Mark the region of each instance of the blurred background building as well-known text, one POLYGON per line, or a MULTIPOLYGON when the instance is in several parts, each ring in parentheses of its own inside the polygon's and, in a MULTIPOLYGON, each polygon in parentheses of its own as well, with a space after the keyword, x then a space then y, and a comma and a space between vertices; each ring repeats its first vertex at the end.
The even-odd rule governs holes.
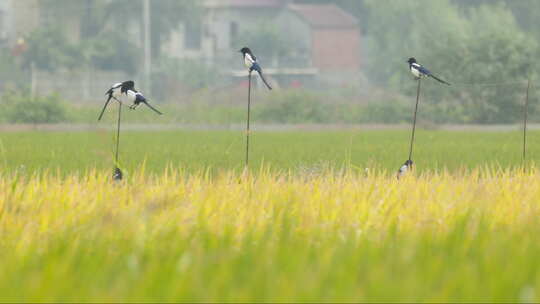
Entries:
MULTIPOLYGON (((335 4, 300 4, 285 0, 209 0, 179 5, 150 6, 150 10, 156 10, 152 17, 161 18, 161 12, 168 9, 190 11, 185 14, 179 14, 177 21, 170 16, 165 24, 156 24, 160 27, 167 27, 165 34, 150 30, 159 37, 152 38, 152 56, 153 66, 163 64, 159 59, 176 59, 193 62, 210 67, 229 82, 242 82, 247 74, 237 51, 244 45, 250 46, 257 55, 268 77, 277 87, 327 85, 345 85, 358 80, 361 69, 361 33, 357 19, 335 4)), ((85 46, 91 51, 70 50, 75 57, 72 66, 51 66, 45 53, 37 54, 32 66, 34 89, 45 94, 58 91, 69 98, 90 98, 92 92, 103 88, 119 79, 135 78, 142 82, 144 70, 136 68, 145 65, 143 52, 145 33, 142 24, 143 14, 132 1, 112 0, 106 1, 84 0, 59 1, 37 0, 0 0, 0 40, 3 45, 11 48, 14 55, 19 56, 28 49, 29 39, 46 39, 44 29, 53 28, 62 32, 59 44, 74 45, 83 45, 107 31, 113 31, 125 41, 114 50, 117 54, 103 60, 114 61, 114 57, 133 56, 133 62, 124 62, 127 66, 123 68, 114 64, 108 67, 83 60, 93 56, 99 57, 100 46, 85 46), (126 48, 132 48, 128 53, 124 53, 126 48), (36 38, 36 32, 43 35, 36 38)), ((55 52, 55 48, 41 48, 39 52, 55 52)), ((162 87, 157 87, 157 91, 167 91, 162 87)), ((151 5, 161 1, 150 1, 151 5)))
MULTIPOLYGON (((111 84, 121 80, 134 79, 139 88, 157 102, 183 105, 199 98, 209 107, 226 99, 229 107, 242 103, 247 81, 247 72, 243 66, 239 49, 247 45, 254 51, 270 81, 277 89, 268 96, 284 102, 282 112, 291 111, 293 101, 317 100, 303 104, 302 109, 311 106, 318 109, 307 113, 328 113, 314 121, 354 121, 354 115, 378 122, 400 122, 408 119, 408 98, 415 94, 415 83, 407 69, 406 58, 413 56, 455 86, 442 88, 427 82, 423 89, 425 118, 438 123, 450 122, 477 123, 512 122, 520 117, 520 106, 527 81, 536 79, 538 72, 536 60, 540 52, 540 1, 482 0, 410 0, 104 0, 0 0, 0 96, 12 91, 27 92, 31 96, 48 96, 55 93, 73 104, 90 104, 96 102, 111 84), (331 111, 340 105, 344 109, 340 115, 331 111)), ((537 107, 533 100, 531 114, 533 118, 537 107)), ((310 120, 317 115, 305 114, 310 120)))

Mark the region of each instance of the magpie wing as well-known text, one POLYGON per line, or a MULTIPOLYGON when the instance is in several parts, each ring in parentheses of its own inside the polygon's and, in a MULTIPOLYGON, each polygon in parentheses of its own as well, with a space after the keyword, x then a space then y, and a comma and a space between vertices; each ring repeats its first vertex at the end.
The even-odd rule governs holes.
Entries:
POLYGON ((115 89, 116 89, 122 86, 122 83, 117 83, 113 84, 109 90, 104 94, 106 95, 111 95, 115 89))
POLYGON ((420 65, 419 65, 416 67, 422 74, 427 75, 432 75, 432 74, 429 70, 424 67, 420 65))
POLYGON ((129 90, 131 90, 135 91, 134 85, 134 81, 128 80, 130 81, 126 81, 121 84, 121 93, 125 93, 129 90))

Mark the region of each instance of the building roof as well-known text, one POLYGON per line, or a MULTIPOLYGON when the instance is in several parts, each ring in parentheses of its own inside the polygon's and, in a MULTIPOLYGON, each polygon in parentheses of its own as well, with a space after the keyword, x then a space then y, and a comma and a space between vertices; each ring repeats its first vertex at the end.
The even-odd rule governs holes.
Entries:
POLYGON ((291 4, 287 7, 302 18, 314 28, 353 28, 358 26, 358 22, 356 18, 334 4, 291 4))

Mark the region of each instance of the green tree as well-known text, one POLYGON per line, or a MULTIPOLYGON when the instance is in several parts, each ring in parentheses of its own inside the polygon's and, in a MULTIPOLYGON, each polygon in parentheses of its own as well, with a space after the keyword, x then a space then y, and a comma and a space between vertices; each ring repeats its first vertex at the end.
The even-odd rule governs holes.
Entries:
MULTIPOLYGON (((256 50, 252 50, 261 58, 264 58, 265 66, 271 66, 272 62, 283 61, 297 54, 305 54, 307 51, 298 51, 306 48, 307 47, 300 44, 301 39, 297 39, 290 33, 283 32, 279 27, 274 24, 263 22, 251 29, 242 31, 233 42, 234 45, 243 46, 256 46, 256 50)), ((301 63, 304 58, 296 58, 297 60, 296 64, 301 63)))
POLYGON ((32 32, 27 39, 28 47, 27 51, 23 55, 23 65, 29 67, 32 62, 39 68, 43 70, 54 71, 61 67, 72 68, 76 67, 84 58, 81 50, 77 47, 69 43, 61 31, 58 27, 44 27, 32 32))
POLYGON ((451 1, 384 1, 366 0, 367 7, 370 11, 370 26, 368 32, 370 44, 368 73, 377 83, 414 96, 416 85, 406 67, 406 59, 413 56, 423 63, 435 73, 453 83, 452 87, 441 86, 433 82, 425 81, 423 92, 427 99, 423 102, 442 119, 446 117, 456 119, 459 115, 461 121, 480 123, 514 122, 520 114, 523 91, 523 85, 507 87, 503 86, 474 86, 469 84, 520 82, 524 84, 528 77, 535 77, 536 65, 532 59, 539 51, 538 42, 523 31, 518 25, 511 11, 503 4, 459 7, 451 1))
MULTIPOLYGON (((99 68, 113 70, 121 70, 131 73, 135 71, 138 65, 136 63, 140 56, 140 49, 134 44, 134 40, 142 40, 143 26, 142 18, 143 0, 41 0, 40 7, 45 15, 49 16, 48 20, 52 28, 59 29, 62 24, 62 17, 66 14, 81 21, 80 33, 81 43, 71 46, 70 52, 79 51, 79 65, 91 64, 99 68), (139 28, 141 37, 130 37, 125 30, 132 27, 139 28)), ((170 38, 170 34, 181 24, 189 22, 197 25, 201 14, 200 2, 192 0, 177 1, 173 0, 161 0, 159 1, 150 1, 151 11, 152 53, 155 58, 160 56, 162 44, 170 38)), ((41 47, 42 51, 51 45, 45 44, 41 47)), ((42 43, 43 39, 37 40, 34 44, 42 43)), ((56 52, 50 55, 55 56, 62 52, 56 52)), ((70 45, 62 41, 63 45, 70 45)))
MULTIPOLYGON (((183 23, 191 23, 199 24, 202 9, 199 1, 189 0, 162 0, 158 1, 150 1, 151 23, 151 35, 152 39, 151 43, 153 57, 160 56, 162 44, 169 39, 173 30, 183 23)), ((143 26, 142 18, 143 4, 143 0, 116 0, 110 2, 106 9, 111 12, 108 16, 113 19, 112 22, 119 24, 133 24, 143 26)))

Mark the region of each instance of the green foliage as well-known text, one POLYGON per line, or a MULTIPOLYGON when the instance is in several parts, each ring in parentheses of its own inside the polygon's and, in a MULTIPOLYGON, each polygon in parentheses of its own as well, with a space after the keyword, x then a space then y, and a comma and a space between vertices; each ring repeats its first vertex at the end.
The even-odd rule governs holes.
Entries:
MULTIPOLYGON (((198 60, 167 58, 162 58, 156 65, 153 71, 156 81, 161 85, 170 83, 174 90, 178 91, 191 92, 205 88, 214 88, 219 81, 222 80, 221 76, 217 73, 215 68, 198 60)), ((159 91, 168 91, 168 88, 161 87, 159 91)), ((161 96, 161 98, 173 97, 175 96, 161 96)))
POLYGON ((445 110, 448 117, 443 119, 477 123, 512 123, 520 118, 526 82, 529 77, 535 79, 538 65, 532 59, 540 50, 538 42, 521 30, 511 12, 502 5, 484 5, 468 7, 460 9, 450 1, 378 1, 366 0, 366 4, 370 11, 371 24, 369 29, 372 57, 380 60, 372 60, 369 66, 369 74, 382 84, 407 93, 413 98, 416 93, 416 84, 405 67, 407 58, 413 56, 439 76, 453 83, 453 88, 430 83, 431 79, 424 81, 423 92, 428 98, 425 102, 433 109, 445 110), (474 87, 474 84, 483 84, 488 83, 503 84, 521 82, 513 87, 502 85, 498 86, 474 87), (461 117, 453 117, 456 108, 463 112, 461 117))
POLYGON ((379 102, 371 102, 364 106, 360 107, 349 107, 345 109, 344 114, 357 112, 358 117, 352 117, 351 123, 375 123, 398 124, 408 122, 412 115, 412 111, 410 105, 404 104, 400 102, 392 101, 383 101, 379 102))
POLYGON ((128 41, 121 33, 115 32, 105 32, 91 38, 86 39, 77 44, 69 42, 66 38, 62 29, 58 27, 45 27, 32 32, 28 38, 28 51, 23 54, 24 64, 28 68, 33 61, 38 69, 54 72, 61 68, 73 69, 80 68, 85 68, 89 63, 97 68, 105 70, 120 70, 129 73, 134 73, 137 68, 138 51, 134 44, 128 41))
POLYGON ((81 50, 76 46, 68 42, 62 31, 59 27, 44 27, 36 30, 30 34, 27 40, 28 46, 28 50, 23 54, 24 66, 29 67, 33 62, 37 68, 49 71, 55 71, 62 67, 69 68, 74 68, 80 65, 81 61, 83 61, 83 55, 81 50))
MULTIPOLYGON (((140 48, 131 42, 133 38, 126 34, 126 28, 133 27, 139 27, 142 31, 142 1, 135 1, 117 0, 113 1, 93 0, 82 1, 66 0, 43 0, 39 4, 45 15, 50 16, 47 20, 51 25, 34 31, 28 38, 29 50, 25 54, 25 66, 29 66, 30 62, 34 61, 37 67, 44 70, 54 71, 61 67, 71 69, 90 64, 100 69, 109 70, 116 70, 132 73, 136 72, 138 67, 137 63, 140 55, 140 48), (63 15, 67 12, 71 18, 81 19, 81 43, 71 43, 65 38, 63 28, 63 15)), ((152 39, 151 43, 153 56, 157 57, 161 55, 160 49, 163 43, 167 41, 172 31, 183 22, 195 22, 201 14, 199 2, 191 0, 180 1, 168 0, 150 1, 152 39)))
POLYGON ((6 51, 2 51, 0 54, 0 89, 6 90, 7 89, 15 89, 23 87, 24 88, 27 84, 27 80, 29 77, 29 73, 23 69, 21 69, 18 63, 18 59, 10 53, 6 51))
POLYGON ((6 93, 2 97, 1 103, 4 110, 2 115, 4 120, 10 123, 30 123, 34 124, 43 123, 55 123, 67 121, 66 112, 66 108, 57 95, 52 95, 44 97, 37 97, 31 98, 27 92, 17 93, 11 91, 6 93))
POLYGON ((299 43, 300 39, 296 39, 291 32, 284 32, 277 24, 266 22, 261 22, 256 26, 247 30, 243 30, 236 38, 233 44, 239 46, 238 49, 243 46, 251 46, 253 52, 257 54, 260 58, 264 58, 265 66, 271 66, 274 61, 281 61, 290 56, 296 54, 298 49, 303 48, 299 43))
POLYGON ((288 91, 275 92, 264 101, 264 105, 259 106, 257 113, 257 117, 262 121, 282 123, 320 123, 329 121, 331 109, 331 105, 323 103, 322 99, 314 93, 306 91, 296 90, 286 90, 288 91))
POLYGON ((139 52, 136 46, 125 38, 121 33, 113 32, 104 32, 95 37, 89 39, 81 43, 81 48, 82 48, 87 62, 88 62, 98 69, 107 70, 120 70, 132 75, 138 68, 138 58, 140 57, 139 52))
MULTIPOLYGON (((193 22, 199 19, 202 13, 202 9, 200 5, 200 1, 190 0, 184 0, 180 1, 174 0, 162 0, 158 1, 150 1, 151 25, 151 44, 153 57, 157 57, 161 55, 161 45, 168 40, 172 31, 183 23, 193 22)), ((110 22, 117 25, 120 29, 129 26, 142 26, 143 5, 143 1, 123 0, 115 0, 108 3, 104 8, 108 13, 103 22, 110 22), (126 16, 137 16, 134 18, 129 18, 126 16)))

